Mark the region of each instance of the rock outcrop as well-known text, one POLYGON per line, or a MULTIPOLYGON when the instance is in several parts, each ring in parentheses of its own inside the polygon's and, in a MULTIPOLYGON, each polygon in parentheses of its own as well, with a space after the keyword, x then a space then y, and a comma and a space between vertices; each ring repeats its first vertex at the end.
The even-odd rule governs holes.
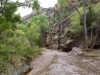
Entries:
MULTIPOLYGON (((73 26, 70 24, 70 20, 68 16, 65 20, 63 20, 60 24, 57 23, 57 24, 52 24, 47 33, 47 44, 49 48, 53 48, 53 49, 62 49, 63 51, 67 51, 66 49, 66 46, 67 46, 67 49, 69 48, 69 50, 68 51, 71 50, 71 48, 72 46, 69 46, 69 44, 66 43, 66 40, 67 42, 69 41, 67 37, 68 34, 67 33, 68 33, 71 27, 73 26), (69 46, 69 47, 68 47, 69 46)), ((69 36, 70 37, 70 35, 69 36)), ((72 42, 70 41, 70 42, 72 42)))
POLYGON ((22 18, 23 19, 23 23, 27 23, 33 16, 40 15, 46 15, 49 20, 54 14, 54 9, 52 8, 42 8, 42 6, 38 12, 35 10, 32 11, 32 13, 27 15, 22 18))

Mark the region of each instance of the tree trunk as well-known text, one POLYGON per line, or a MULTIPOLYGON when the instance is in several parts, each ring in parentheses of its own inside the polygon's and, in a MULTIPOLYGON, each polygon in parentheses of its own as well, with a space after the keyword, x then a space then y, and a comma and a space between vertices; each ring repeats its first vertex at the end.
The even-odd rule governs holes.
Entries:
POLYGON ((46 47, 46 38, 45 31, 42 30, 41 35, 42 37, 43 47, 46 47))
POLYGON ((90 40, 89 44, 93 43, 92 42, 93 36, 93 32, 94 26, 91 30, 90 40))
POLYGON ((85 39, 85 47, 87 50, 88 46, 87 36, 87 32, 86 21, 86 0, 83 0, 84 12, 84 27, 85 39))
POLYGON ((94 46, 98 35, 99 27, 97 27, 97 31, 95 36, 93 44, 91 48, 92 50, 94 46))

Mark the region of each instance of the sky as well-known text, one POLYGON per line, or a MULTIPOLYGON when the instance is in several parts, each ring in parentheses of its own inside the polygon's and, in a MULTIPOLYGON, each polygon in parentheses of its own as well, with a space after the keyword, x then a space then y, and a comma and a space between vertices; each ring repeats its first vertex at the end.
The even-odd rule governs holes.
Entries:
MULTIPOLYGON (((53 7, 57 2, 57 0, 38 0, 40 4, 40 6, 44 8, 53 7)), ((31 13, 32 11, 32 9, 30 8, 25 8, 22 7, 18 8, 18 9, 16 13, 20 13, 20 14, 22 17, 26 15, 31 13)), ((18 0, 23 2, 25 0, 18 0)))

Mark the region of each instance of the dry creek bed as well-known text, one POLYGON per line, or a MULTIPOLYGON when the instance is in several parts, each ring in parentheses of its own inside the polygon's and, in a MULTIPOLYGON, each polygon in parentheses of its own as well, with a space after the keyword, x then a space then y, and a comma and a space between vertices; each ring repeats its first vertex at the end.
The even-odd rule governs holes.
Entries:
POLYGON ((100 57, 88 57, 80 56, 76 56, 70 53, 63 52, 55 50, 49 50, 46 52, 44 52, 42 56, 40 56, 36 59, 30 63, 32 69, 31 72, 30 72, 26 75, 100 75, 100 57))

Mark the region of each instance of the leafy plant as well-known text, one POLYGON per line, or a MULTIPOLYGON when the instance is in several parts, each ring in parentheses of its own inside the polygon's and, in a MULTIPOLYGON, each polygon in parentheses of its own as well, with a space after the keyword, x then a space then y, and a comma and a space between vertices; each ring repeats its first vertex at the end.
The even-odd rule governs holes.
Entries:
MULTIPOLYGON (((20 14, 15 14, 16 11, 18 7, 23 6, 29 6, 33 7, 33 5, 34 1, 29 0, 25 0, 25 2, 19 2, 19 0, 18 0, 15 2, 8 0, 10 1, 6 0, 1 0, 0 3, 1 4, 0 11, 0 73, 2 73, 2 72, 7 74, 10 69, 15 67, 19 67, 17 66, 24 64, 22 63, 27 63, 38 55, 42 53, 42 49, 36 46, 32 47, 30 44, 30 43, 34 43, 35 39, 36 41, 38 37, 39 39, 40 33, 40 27, 38 26, 33 22, 31 24, 24 26, 26 25, 21 25, 17 26, 18 23, 21 23, 22 19, 21 20, 20 14)), ((35 2, 36 10, 40 9, 39 8, 38 2, 35 2), (38 4, 38 8, 37 6, 38 4)), ((9 75, 11 75, 10 72, 9 75)), ((38 0, 34 0, 36 1, 38 0)), ((14 73, 13 75, 15 75, 14 73)))
POLYGON ((18 66, 18 64, 22 64, 26 62, 26 63, 33 59, 34 58, 38 55, 41 54, 42 50, 42 49, 36 46, 35 47, 31 47, 28 40, 26 38, 22 38, 24 37, 23 34, 25 32, 23 32, 20 30, 19 31, 17 30, 17 34, 15 30, 15 32, 11 30, 7 30, 5 31, 4 31, 1 38, 3 37, 2 41, 0 41, 0 65, 1 63, 0 68, 0 72, 5 72, 6 74, 9 66, 9 69, 15 66, 18 66), (23 33, 21 35, 21 32, 19 36, 19 32, 20 31, 23 33), (9 35, 9 36, 6 35, 10 34, 9 35))
MULTIPOLYGON (((83 29, 83 25, 81 25, 81 17, 83 17, 79 15, 78 12, 75 11, 75 15, 70 18, 71 19, 71 23, 73 26, 73 27, 70 31, 74 34, 79 34, 82 29, 83 29)), ((79 8, 79 10, 82 16, 84 14, 83 9, 83 7, 79 8)))
MULTIPOLYGON (((87 27, 88 29, 93 27, 97 26, 97 22, 100 14, 99 15, 100 8, 98 8, 100 5, 100 3, 99 3, 95 5, 93 4, 89 6, 86 12, 87 19, 86 20, 87 27)), ((71 23, 73 26, 73 27, 70 31, 74 34, 79 34, 83 29, 83 7, 81 7, 80 6, 79 11, 81 15, 81 17, 75 10, 75 15, 70 18, 71 19, 71 23)))
MULTIPOLYGON (((68 2, 65 0, 58 0, 58 2, 59 2, 61 7, 64 7, 68 5, 68 2)), ((71 0, 68 1, 71 2, 71 0)))

